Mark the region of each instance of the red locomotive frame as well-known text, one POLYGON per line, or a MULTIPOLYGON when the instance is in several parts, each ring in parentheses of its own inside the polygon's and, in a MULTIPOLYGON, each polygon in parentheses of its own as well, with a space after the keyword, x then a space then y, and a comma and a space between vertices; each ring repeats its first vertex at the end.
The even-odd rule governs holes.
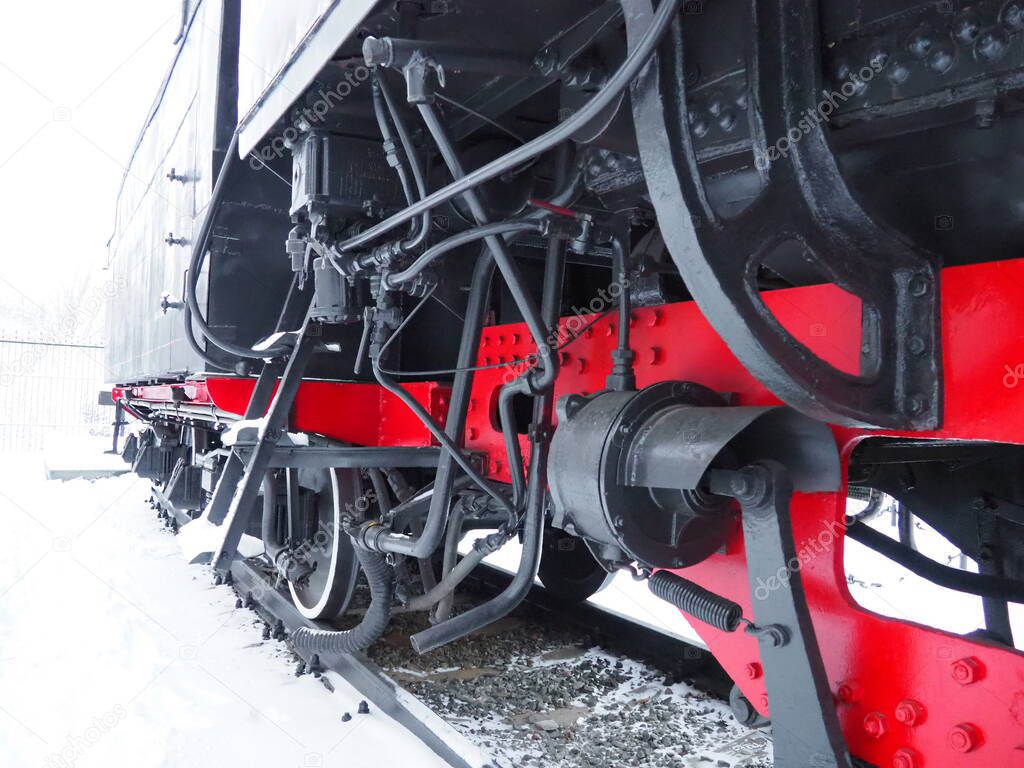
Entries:
MULTIPOLYGON (((1021 654, 1006 648, 871 613, 857 605, 848 591, 843 564, 843 525, 846 488, 835 494, 796 494, 791 502, 795 541, 805 555, 798 564, 845 738, 851 753, 882 767, 1024 765, 1024 669, 1021 654)), ((1018 375, 1024 360, 1024 259, 944 269, 942 276, 942 315, 945 394, 943 427, 931 433, 833 428, 845 469, 855 445, 871 437, 896 436, 1024 443, 1024 378, 1018 375)), ((734 396, 736 405, 770 405, 779 401, 744 369, 691 302, 635 309, 631 331, 639 387, 666 380, 693 381, 734 396)), ((300 386, 292 427, 363 445, 430 445, 428 431, 401 403, 375 385, 306 381, 300 386)), ((784 326, 818 355, 840 369, 856 370, 860 352, 860 309, 857 299, 829 284, 767 292, 764 300, 784 326)), ((485 455, 488 476, 508 480, 504 446, 495 411, 498 390, 510 371, 519 371, 534 348, 524 325, 516 324, 485 328, 478 362, 486 366, 509 361, 511 366, 477 372, 466 428, 466 448, 485 455)), ((596 322, 563 350, 556 396, 602 390, 615 343, 613 314, 596 322)), ((245 410, 253 380, 210 378, 186 383, 114 390, 117 399, 168 403, 181 400, 237 415, 245 410)), ((756 638, 740 633, 725 633, 689 617, 713 653, 759 711, 769 712, 756 638)), ((738 526, 725 551, 678 573, 752 610, 741 532, 738 526)), ((448 389, 432 382, 406 385, 437 419, 444 418, 448 389)), ((588 317, 568 317, 560 325, 569 338, 585 326, 588 317)))

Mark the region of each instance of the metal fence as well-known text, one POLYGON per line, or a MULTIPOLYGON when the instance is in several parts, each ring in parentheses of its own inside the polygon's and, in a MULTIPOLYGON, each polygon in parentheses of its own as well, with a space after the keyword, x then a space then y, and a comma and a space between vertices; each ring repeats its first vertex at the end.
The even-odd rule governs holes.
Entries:
POLYGON ((103 346, 80 343, 56 343, 0 330, 0 451, 37 451, 54 441, 111 435, 114 408, 98 404, 103 382, 103 346))

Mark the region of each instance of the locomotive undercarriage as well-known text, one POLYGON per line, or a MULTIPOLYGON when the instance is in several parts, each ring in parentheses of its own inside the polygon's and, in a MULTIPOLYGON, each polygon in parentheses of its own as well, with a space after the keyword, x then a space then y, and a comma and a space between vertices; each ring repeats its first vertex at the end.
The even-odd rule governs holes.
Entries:
POLYGON ((1024 7, 1017 2, 856 4, 779 0, 752 3, 627 0, 494 10, 454 3, 399 2, 368 18, 288 115, 286 153, 271 136, 243 162, 232 142, 192 252, 182 315, 207 372, 179 381, 128 383, 115 392, 119 406, 148 425, 126 445, 126 455, 169 501, 224 532, 210 563, 226 573, 244 534, 257 535, 304 616, 326 620, 346 606, 361 568, 374 599, 362 622, 350 631, 298 630, 290 641, 307 650, 358 651, 381 636, 394 603, 431 612, 434 624, 411 639, 422 653, 502 618, 522 600, 537 574, 553 592, 583 600, 617 570, 630 571, 686 614, 753 708, 772 721, 778 766, 914 766, 1021 760, 1020 674, 1006 604, 1022 601, 1023 425, 1016 407, 1024 263, 1006 258, 1018 245, 1013 150, 1024 72, 1024 7), (267 171, 292 180, 279 293, 289 284, 283 308, 272 307, 257 344, 206 320, 195 289, 207 255, 233 246, 219 204, 267 171), (853 604, 841 562, 847 534, 943 586, 982 596, 987 630, 965 638, 869 613, 853 604), (473 566, 515 538, 523 544, 520 568, 503 594, 453 617, 451 596, 473 566), (847 493, 888 493, 901 504, 901 542, 846 516, 847 493), (913 549, 913 517, 931 524, 980 566, 977 575, 934 563, 913 549), (472 530, 486 531, 460 560, 458 544, 472 530), (354 85, 345 99, 323 99, 344 81, 354 85))

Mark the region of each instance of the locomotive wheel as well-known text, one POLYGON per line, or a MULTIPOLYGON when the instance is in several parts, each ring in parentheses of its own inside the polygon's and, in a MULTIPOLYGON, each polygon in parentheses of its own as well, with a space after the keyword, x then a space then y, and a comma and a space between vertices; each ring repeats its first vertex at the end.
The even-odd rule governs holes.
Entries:
POLYGON ((547 591, 567 601, 582 602, 602 589, 612 576, 596 560, 583 540, 551 527, 546 527, 544 532, 542 554, 538 572, 539 579, 547 591))
POLYGON ((362 484, 358 470, 298 470, 299 483, 308 500, 300 503, 300 511, 296 517, 303 542, 302 549, 305 556, 315 567, 312 573, 296 582, 289 582, 289 588, 294 605, 304 617, 316 620, 333 618, 346 610, 353 594, 359 570, 350 537, 341 530, 341 514, 349 507, 354 507, 362 496, 362 484))

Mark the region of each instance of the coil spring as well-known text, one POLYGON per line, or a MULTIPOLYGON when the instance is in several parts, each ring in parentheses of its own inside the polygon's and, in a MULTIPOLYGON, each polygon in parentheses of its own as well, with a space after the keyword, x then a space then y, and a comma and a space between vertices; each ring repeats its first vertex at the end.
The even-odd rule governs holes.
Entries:
POLYGON ((661 599, 674 605, 686 613, 709 625, 726 632, 732 632, 737 629, 742 619, 742 609, 740 605, 726 598, 709 591, 699 585, 667 571, 659 571, 648 579, 649 590, 661 599))

